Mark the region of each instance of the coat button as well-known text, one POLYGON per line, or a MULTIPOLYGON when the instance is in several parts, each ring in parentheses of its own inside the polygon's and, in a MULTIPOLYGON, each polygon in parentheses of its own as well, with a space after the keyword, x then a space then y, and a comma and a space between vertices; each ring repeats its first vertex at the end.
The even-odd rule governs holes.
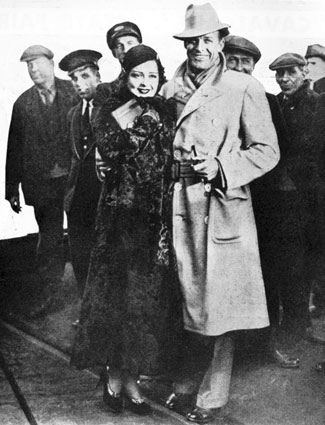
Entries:
POLYGON ((208 224, 209 216, 206 216, 204 219, 204 222, 207 226, 208 224))
POLYGON ((182 188, 182 184, 180 182, 176 182, 174 186, 175 191, 180 191, 182 188))
POLYGON ((204 186, 205 192, 211 192, 211 190, 212 188, 210 183, 206 183, 204 186))

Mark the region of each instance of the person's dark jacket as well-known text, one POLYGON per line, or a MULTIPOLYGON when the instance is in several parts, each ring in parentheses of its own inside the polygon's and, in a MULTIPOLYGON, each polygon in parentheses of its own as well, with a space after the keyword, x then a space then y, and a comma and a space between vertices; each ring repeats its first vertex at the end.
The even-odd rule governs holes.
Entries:
POLYGON ((298 190, 304 192, 312 188, 316 187, 319 181, 318 162, 322 147, 322 142, 316 137, 314 137, 313 132, 315 113, 319 95, 309 88, 309 84, 307 80, 294 94, 285 100, 283 93, 277 95, 289 133, 290 143, 287 153, 286 158, 288 173, 298 190))
POLYGON ((69 137, 70 147, 72 154, 71 165, 64 198, 64 208, 67 213, 70 209, 72 204, 75 200, 76 189, 78 188, 78 199, 81 198, 80 200, 82 204, 89 205, 93 204, 96 207, 98 201, 101 184, 97 177, 95 169, 95 138, 92 134, 88 135, 87 151, 84 151, 81 130, 82 102, 80 102, 68 112, 69 137))
POLYGON ((254 196, 269 196, 269 192, 279 190, 283 180, 283 176, 285 165, 285 158, 290 145, 290 141, 287 128, 279 102, 275 94, 266 93, 266 95, 270 108, 272 119, 277 135, 280 152, 280 160, 276 167, 258 179, 257 179, 251 183, 251 188, 254 196))
POLYGON ((56 94, 55 99, 48 112, 42 105, 42 101, 35 85, 20 95, 14 104, 9 132, 6 167, 6 200, 18 195, 18 189, 21 182, 26 204, 31 205, 37 205, 40 201, 51 197, 51 191, 49 184, 51 177, 51 171, 58 167, 67 173, 69 168, 71 155, 67 137, 67 114, 69 110, 77 100, 77 95, 70 81, 55 78, 56 94))
POLYGON ((325 92, 325 77, 322 77, 314 83, 313 89, 316 93, 320 94, 325 92))

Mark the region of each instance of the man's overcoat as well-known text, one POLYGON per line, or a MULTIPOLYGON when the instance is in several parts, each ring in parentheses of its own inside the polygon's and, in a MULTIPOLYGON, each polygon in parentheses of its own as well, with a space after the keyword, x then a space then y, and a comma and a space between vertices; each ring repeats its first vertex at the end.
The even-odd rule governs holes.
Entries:
POLYGON ((205 158, 209 156, 215 157, 220 165, 220 171, 212 186, 212 192, 206 192, 204 182, 181 177, 174 187, 173 214, 174 240, 184 300, 184 319, 185 329, 206 335, 218 335, 234 330, 265 327, 269 324, 260 262, 255 224, 250 192, 248 184, 273 168, 279 160, 279 150, 276 135, 264 90, 260 83, 252 77, 241 73, 225 70, 224 65, 195 91, 189 79, 184 77, 186 63, 176 71, 175 77, 163 87, 162 93, 167 98, 174 96, 179 104, 179 113, 174 144, 174 158, 183 162, 190 159, 193 144, 198 156, 205 158))

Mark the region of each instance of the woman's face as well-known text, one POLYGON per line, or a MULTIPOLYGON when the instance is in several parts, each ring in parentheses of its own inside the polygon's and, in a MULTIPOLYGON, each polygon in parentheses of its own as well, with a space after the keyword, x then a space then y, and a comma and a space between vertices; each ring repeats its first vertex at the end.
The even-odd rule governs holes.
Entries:
POLYGON ((150 60, 135 67, 130 70, 127 81, 127 86, 130 92, 135 95, 139 97, 151 97, 155 95, 158 89, 159 81, 159 75, 157 62, 154 60, 150 60))

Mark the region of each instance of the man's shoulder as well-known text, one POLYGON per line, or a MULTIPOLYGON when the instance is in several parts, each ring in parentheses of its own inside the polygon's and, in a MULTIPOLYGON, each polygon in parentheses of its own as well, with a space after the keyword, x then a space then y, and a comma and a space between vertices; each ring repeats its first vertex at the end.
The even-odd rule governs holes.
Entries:
POLYGON ((34 93, 35 93, 37 89, 36 88, 34 84, 33 86, 32 86, 19 95, 15 102, 15 104, 22 104, 22 105, 26 104, 27 100, 32 97, 34 93))
POLYGON ((223 74, 221 80, 222 85, 227 89, 245 92, 246 90, 259 92, 261 91, 265 92, 264 88, 260 82, 253 76, 244 73, 231 70, 226 70, 223 74))
POLYGON ((315 81, 314 86, 314 91, 315 91, 320 94, 325 92, 325 76, 315 81))
POLYGON ((73 86, 71 80, 67 80, 56 77, 55 78, 55 83, 57 87, 60 87, 73 88, 73 86))
POLYGON ((304 104, 309 103, 311 106, 312 107, 316 106, 318 100, 320 96, 320 94, 309 88, 308 87, 304 93, 304 104))
POLYGON ((76 102, 79 98, 79 97, 76 92, 71 81, 72 80, 66 80, 55 77, 55 85, 57 90, 60 91, 66 92, 72 95, 75 99, 76 102))

